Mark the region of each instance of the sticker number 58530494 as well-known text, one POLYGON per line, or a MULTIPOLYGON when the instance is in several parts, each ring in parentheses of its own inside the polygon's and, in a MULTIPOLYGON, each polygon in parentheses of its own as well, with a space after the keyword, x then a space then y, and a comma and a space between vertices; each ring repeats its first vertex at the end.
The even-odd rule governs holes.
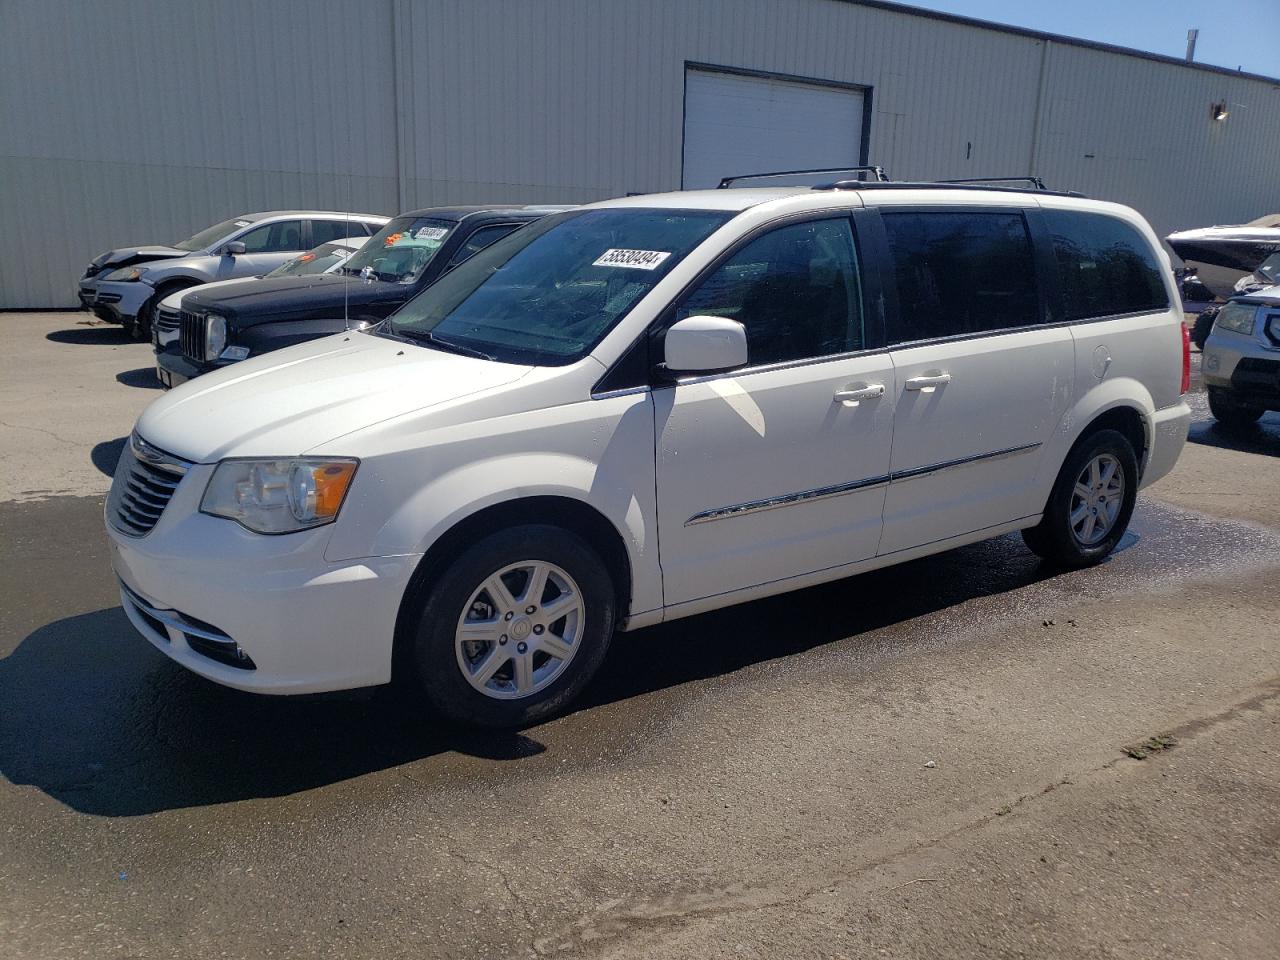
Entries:
POLYGON ((617 248, 612 248, 607 250, 593 262, 593 266, 626 268, 648 270, 652 270, 658 267, 664 260, 670 256, 670 252, 617 248))

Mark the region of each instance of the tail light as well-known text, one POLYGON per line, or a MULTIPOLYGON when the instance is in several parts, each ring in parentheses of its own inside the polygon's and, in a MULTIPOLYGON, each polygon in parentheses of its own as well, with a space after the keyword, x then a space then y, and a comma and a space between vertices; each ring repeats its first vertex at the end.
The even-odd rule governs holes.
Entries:
POLYGON ((1188 330, 1184 324, 1180 324, 1182 332, 1182 372, 1180 393, 1185 394, 1189 391, 1190 385, 1191 368, 1190 357, 1190 338, 1188 330))

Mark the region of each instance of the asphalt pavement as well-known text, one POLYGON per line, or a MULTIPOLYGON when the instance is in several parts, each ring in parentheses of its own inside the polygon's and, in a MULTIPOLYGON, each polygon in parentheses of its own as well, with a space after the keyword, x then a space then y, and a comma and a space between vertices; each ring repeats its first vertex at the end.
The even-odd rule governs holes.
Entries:
POLYGON ((120 610, 102 531, 102 504, 114 461, 136 415, 156 394, 147 348, 77 313, 0 316, 0 602, 0 957, 1162 957, 1280 958, 1280 600, 1274 587, 1280 567, 1280 417, 1268 414, 1256 429, 1232 435, 1213 425, 1196 394, 1197 422, 1179 468, 1141 497, 1130 534, 1110 561, 1084 572, 1052 573, 1011 536, 847 580, 619 637, 602 673, 573 713, 517 734, 456 734, 432 727, 407 700, 384 694, 279 700, 228 691, 182 671, 135 634, 120 610))

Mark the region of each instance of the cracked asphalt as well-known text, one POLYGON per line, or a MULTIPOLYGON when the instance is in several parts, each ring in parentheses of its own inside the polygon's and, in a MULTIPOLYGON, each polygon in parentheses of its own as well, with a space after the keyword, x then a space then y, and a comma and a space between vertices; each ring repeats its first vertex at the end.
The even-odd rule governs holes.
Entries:
POLYGON ((1068 575, 1045 571, 1014 537, 619 638, 602 674, 574 713, 515 735, 450 734, 431 727, 405 701, 386 696, 269 700, 218 688, 182 671, 135 635, 119 609, 100 521, 109 472, 135 416, 153 396, 147 348, 72 313, 0 316, 0 611, 0 958, 127 957, 733 957, 1029 957, 1280 958, 1280 598, 1274 586, 1280 567, 1280 416, 1238 436, 1222 433, 1193 395, 1198 420, 1176 472, 1142 495, 1130 536, 1106 565, 1068 575), (1173 745, 1138 761, 1124 749, 1166 734, 1173 745))

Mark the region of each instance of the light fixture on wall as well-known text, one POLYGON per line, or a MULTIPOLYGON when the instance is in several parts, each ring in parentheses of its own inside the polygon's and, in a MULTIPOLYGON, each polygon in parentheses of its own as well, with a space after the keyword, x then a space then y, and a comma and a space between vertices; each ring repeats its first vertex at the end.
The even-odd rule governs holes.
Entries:
POLYGON ((1211 107, 1211 113, 1214 120, 1220 122, 1225 121, 1229 115, 1228 103, 1224 102, 1215 103, 1211 107))

